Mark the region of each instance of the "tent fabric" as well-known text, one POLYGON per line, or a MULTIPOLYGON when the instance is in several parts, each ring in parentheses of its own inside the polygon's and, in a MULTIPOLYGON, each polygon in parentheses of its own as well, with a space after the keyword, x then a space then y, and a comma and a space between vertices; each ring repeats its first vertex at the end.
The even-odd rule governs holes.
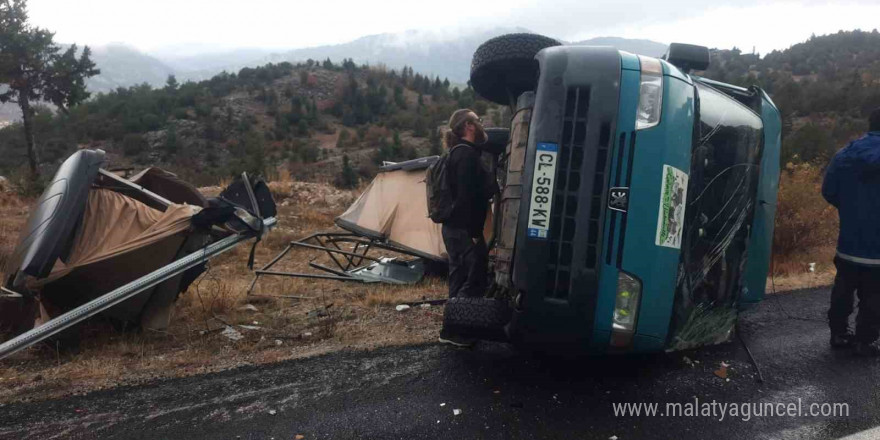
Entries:
MULTIPOLYGON (((143 170, 127 180, 176 204, 187 204, 202 207, 208 207, 207 199, 193 186, 172 173, 155 167, 143 170)), ((136 189, 122 184, 103 175, 99 175, 95 181, 99 187, 111 189, 156 209, 164 210, 165 206, 146 194, 136 189)))
MULTIPOLYGON (((190 226, 190 218, 200 209, 189 205, 171 205, 163 212, 152 208, 132 198, 107 189, 94 189, 90 192, 83 219, 74 239, 69 256, 65 262, 59 260, 48 277, 35 282, 35 287, 50 283, 68 274, 75 269, 106 260, 112 259, 157 243, 188 230, 190 226)), ((169 260, 160 262, 167 265, 169 260)), ((152 265, 145 261, 143 265, 152 265)))
POLYGON ((207 199, 192 184, 180 179, 177 175, 159 168, 152 167, 146 169, 132 177, 129 180, 175 203, 182 204, 188 204, 203 207, 208 207, 207 199))
MULTIPOLYGON (((441 225, 435 223, 428 217, 425 180, 426 168, 419 169, 399 169, 379 173, 354 203, 335 220, 338 226, 357 234, 383 241, 426 258, 444 262, 449 258, 442 238, 441 225)), ((488 213, 484 233, 488 240, 492 235, 493 218, 491 208, 488 213)))
POLYGON ((347 230, 411 250, 430 258, 443 261, 448 258, 442 238, 441 227, 427 217, 427 205, 425 189, 425 169, 401 170, 379 173, 357 200, 341 215, 336 219, 337 225, 347 230))

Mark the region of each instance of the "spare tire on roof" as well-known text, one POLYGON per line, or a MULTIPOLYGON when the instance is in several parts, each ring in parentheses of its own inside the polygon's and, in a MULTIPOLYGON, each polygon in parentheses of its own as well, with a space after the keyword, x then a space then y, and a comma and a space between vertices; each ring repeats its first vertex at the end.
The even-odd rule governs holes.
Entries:
POLYGON ((498 104, 511 105, 518 96, 524 92, 534 90, 538 72, 538 64, 534 57, 539 51, 548 47, 558 46, 562 43, 554 39, 540 35, 525 33, 516 33, 499 36, 487 41, 477 48, 472 59, 470 79, 471 85, 478 94, 487 99, 498 104))

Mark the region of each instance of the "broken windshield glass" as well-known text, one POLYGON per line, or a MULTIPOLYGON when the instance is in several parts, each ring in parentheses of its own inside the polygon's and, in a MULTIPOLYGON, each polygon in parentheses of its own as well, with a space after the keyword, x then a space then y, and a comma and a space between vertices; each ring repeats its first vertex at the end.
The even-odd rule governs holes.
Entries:
POLYGON ((763 127, 761 120, 753 111, 709 86, 696 83, 699 100, 699 119, 695 128, 688 193, 694 195, 687 208, 675 303, 674 329, 672 347, 683 348, 722 341, 727 338, 735 322, 737 302, 742 286, 742 275, 747 256, 748 231, 753 215, 762 145, 763 127))

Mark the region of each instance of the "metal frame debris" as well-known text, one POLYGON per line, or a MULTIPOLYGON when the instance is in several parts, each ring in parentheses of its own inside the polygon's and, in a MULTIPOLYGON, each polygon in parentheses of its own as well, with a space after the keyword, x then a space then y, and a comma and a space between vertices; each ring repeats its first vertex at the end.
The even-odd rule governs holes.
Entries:
POLYGON ((320 279, 366 283, 384 282, 394 284, 412 284, 419 281, 424 273, 424 265, 419 254, 387 243, 379 240, 348 232, 319 232, 291 242, 276 256, 264 266, 257 270, 247 290, 247 295, 251 296, 261 276, 277 276, 299 278, 320 279), (271 269, 294 248, 303 248, 321 251, 329 256, 336 268, 325 266, 314 262, 314 258, 309 262, 309 266, 325 273, 284 272, 271 269), (369 255, 375 248, 415 258, 406 262, 397 258, 375 257, 369 255), (344 249, 343 245, 350 245, 350 250, 344 249))

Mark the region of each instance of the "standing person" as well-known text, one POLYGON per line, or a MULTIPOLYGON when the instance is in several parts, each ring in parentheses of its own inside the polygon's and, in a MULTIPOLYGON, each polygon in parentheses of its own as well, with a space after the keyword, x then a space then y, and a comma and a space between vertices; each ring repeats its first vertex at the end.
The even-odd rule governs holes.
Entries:
POLYGON ((831 344, 834 348, 853 346, 855 354, 863 356, 880 356, 880 348, 874 343, 880 335, 880 196, 880 107, 871 113, 869 120, 869 132, 861 138, 849 144, 835 155, 827 169, 822 188, 823 197, 838 209, 840 224, 837 252, 834 261, 837 271, 828 316, 831 333, 831 344), (853 310, 854 292, 858 294, 859 304, 855 336, 848 331, 848 319, 853 310))
MULTIPOLYGON (((442 225, 442 235, 449 259, 449 296, 476 297, 484 295, 488 285, 488 248, 482 233, 489 206, 489 200, 496 191, 495 179, 482 164, 479 146, 488 140, 480 118, 470 109, 461 109, 454 112, 450 118, 445 143, 449 156, 449 179, 453 200, 451 215, 442 225)), ((444 328, 440 335, 440 342, 461 346, 471 346, 474 340, 458 337, 444 328)))

